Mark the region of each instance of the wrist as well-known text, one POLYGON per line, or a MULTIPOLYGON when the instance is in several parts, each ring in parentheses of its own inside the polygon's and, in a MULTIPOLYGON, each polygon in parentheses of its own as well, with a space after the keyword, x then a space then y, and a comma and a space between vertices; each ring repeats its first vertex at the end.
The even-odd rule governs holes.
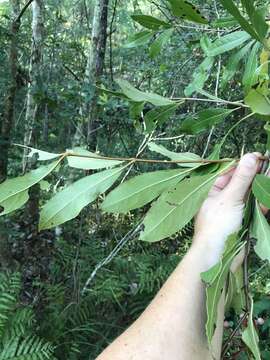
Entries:
POLYGON ((209 231, 195 233, 193 240, 191 249, 201 254, 201 255, 204 260, 206 267, 210 268, 220 261, 224 248, 227 237, 226 235, 221 234, 217 232, 213 232, 208 230, 209 231))

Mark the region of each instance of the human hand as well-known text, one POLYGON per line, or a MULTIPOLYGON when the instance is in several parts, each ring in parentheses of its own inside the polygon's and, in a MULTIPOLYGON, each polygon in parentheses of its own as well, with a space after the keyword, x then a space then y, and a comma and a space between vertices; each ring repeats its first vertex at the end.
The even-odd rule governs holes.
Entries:
POLYGON ((237 167, 231 170, 217 179, 207 198, 203 204, 197 216, 195 224, 195 228, 194 245, 202 247, 204 252, 209 258, 209 264, 214 264, 218 261, 222 253, 226 239, 230 235, 236 232, 240 229, 242 223, 244 208, 246 197, 255 176, 260 171, 261 163, 258 157, 262 154, 256 153, 244 155, 237 167))

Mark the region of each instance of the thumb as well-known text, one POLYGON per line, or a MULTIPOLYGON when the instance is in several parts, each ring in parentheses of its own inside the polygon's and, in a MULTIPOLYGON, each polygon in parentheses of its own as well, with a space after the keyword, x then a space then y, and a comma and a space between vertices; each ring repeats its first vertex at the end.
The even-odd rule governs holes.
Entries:
POLYGON ((230 182, 225 190, 227 196, 231 199, 237 202, 241 202, 244 201, 246 195, 253 181, 253 180, 259 169, 259 158, 258 158, 260 154, 256 153, 251 153, 244 155, 240 161, 238 166, 235 171, 230 182))

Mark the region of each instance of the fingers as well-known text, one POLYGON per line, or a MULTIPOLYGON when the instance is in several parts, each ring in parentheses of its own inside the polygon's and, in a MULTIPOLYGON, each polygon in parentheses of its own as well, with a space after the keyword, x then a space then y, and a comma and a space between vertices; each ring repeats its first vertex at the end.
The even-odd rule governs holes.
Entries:
POLYGON ((261 154, 255 153, 251 153, 243 156, 231 179, 225 190, 227 196, 237 202, 241 202, 244 201, 246 194, 250 187, 255 176, 259 170, 260 166, 259 155, 261 154))
POLYGON ((235 167, 224 174, 217 178, 211 190, 210 191, 209 196, 215 196, 221 192, 228 184, 230 181, 234 172, 235 172, 235 167))

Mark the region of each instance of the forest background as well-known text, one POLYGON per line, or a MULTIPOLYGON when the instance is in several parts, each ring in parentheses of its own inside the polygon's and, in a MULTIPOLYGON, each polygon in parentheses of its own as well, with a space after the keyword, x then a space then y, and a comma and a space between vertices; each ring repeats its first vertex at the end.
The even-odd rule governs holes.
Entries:
MULTIPOLYGON (((57 154, 73 148, 82 153, 82 148, 101 155, 118 158, 147 158, 164 159, 157 152, 174 159, 161 145, 176 153, 190 152, 206 159, 228 134, 222 148, 222 157, 239 158, 243 152, 258 150, 264 154, 267 141, 264 122, 260 117, 234 125, 246 114, 241 102, 238 111, 231 111, 243 96, 241 85, 243 75, 247 77, 248 52, 233 58, 230 50, 240 49, 245 40, 237 39, 234 46, 205 61, 202 36, 214 41, 219 38, 239 31, 239 26, 222 5, 222 1, 192 1, 200 11, 200 21, 193 21, 184 14, 176 15, 171 6, 174 1, 158 0, 31 0, 1 0, 0 5, 0 181, 23 174, 38 167, 42 154, 27 149, 19 144, 57 154), (155 93, 170 99, 179 99, 179 104, 174 107, 170 105, 153 112, 153 101, 132 101, 124 90, 129 86, 123 79, 145 93, 155 93), (209 102, 217 107, 214 121, 198 127, 184 121, 209 108, 209 102), (140 18, 141 13, 160 19, 160 23, 144 18, 140 18), (226 114, 218 109, 219 104, 226 105, 226 114)), ((1 266, 0 327, 0 359, 93 359, 119 334, 139 316, 189 248, 193 229, 192 222, 170 237, 155 243, 139 241, 137 235, 138 224, 150 206, 122 214, 105 213, 101 208, 102 193, 91 205, 84 207, 77 217, 68 222, 40 232, 38 227, 40 208, 55 193, 84 176, 91 175, 92 170, 65 167, 31 188, 28 203, 21 209, 0 218, 0 262, 1 266)), ((262 359, 270 359, 270 298, 270 270, 267 262, 251 256, 249 272, 250 288, 254 298, 254 323, 259 334, 262 359)), ((225 341, 230 338, 230 346, 223 354, 223 359, 251 359, 252 355, 237 334, 238 315, 230 311, 225 322, 225 341)), ((125 179, 147 171, 165 170, 164 164, 135 162, 125 170, 125 179)), ((257 1, 256 6, 265 5, 257 1)))

